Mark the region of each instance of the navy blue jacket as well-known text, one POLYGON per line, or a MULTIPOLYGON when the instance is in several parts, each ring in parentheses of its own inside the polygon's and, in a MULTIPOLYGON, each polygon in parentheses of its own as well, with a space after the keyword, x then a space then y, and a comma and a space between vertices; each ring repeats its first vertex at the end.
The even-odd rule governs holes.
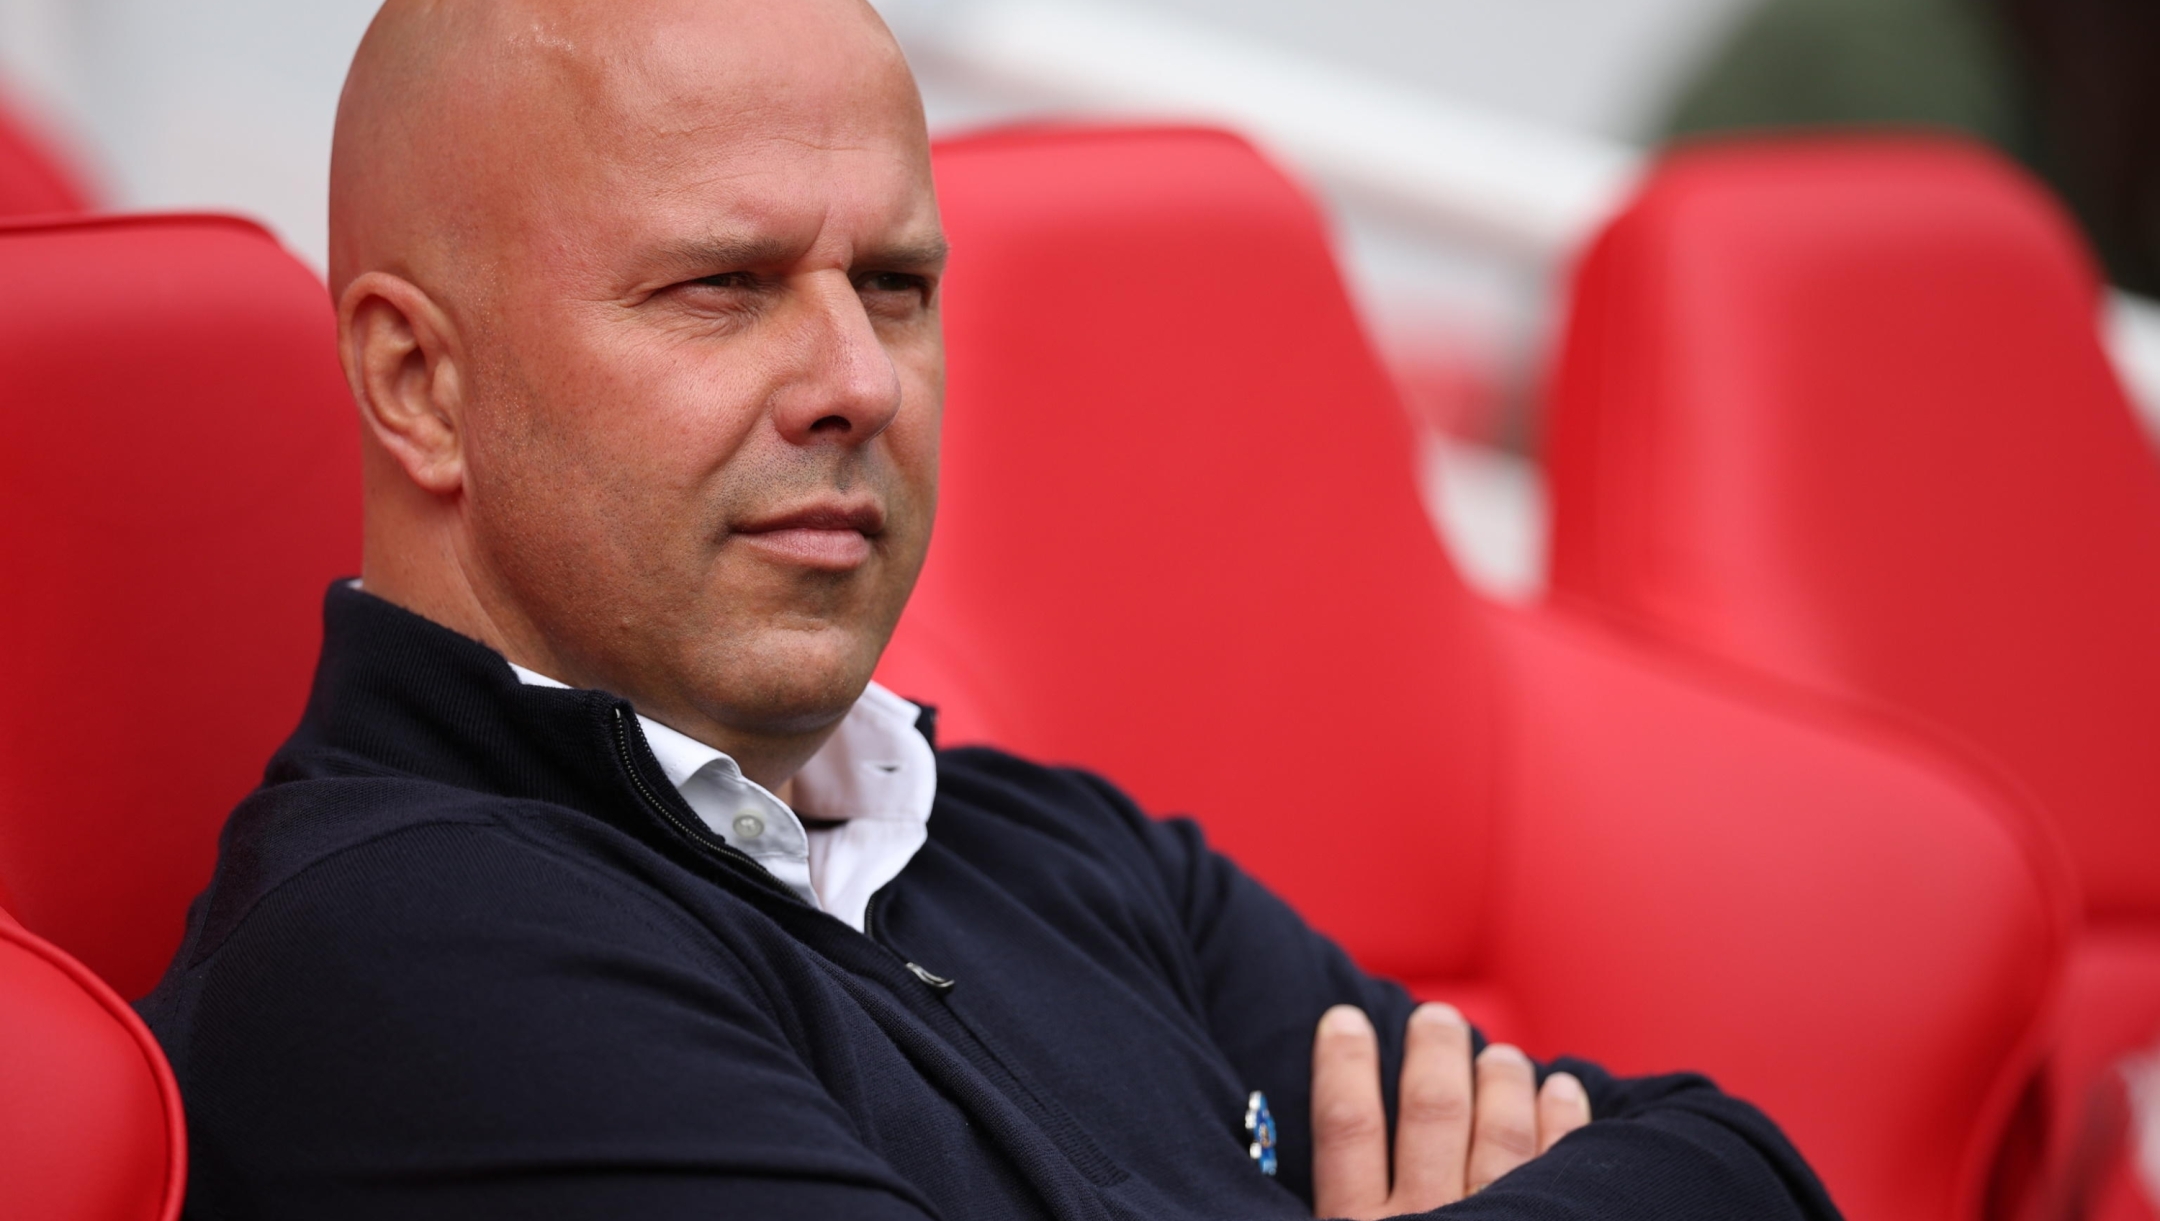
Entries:
MULTIPOLYGON (((1316 1019, 1334 1002, 1363 1005, 1382 1033, 1390 1101, 1410 999, 1396 985, 1373 979, 1178 820, 1152 820, 1103 780, 979 749, 943 751, 928 844, 873 902, 867 936, 814 909, 699 827, 646 748, 629 704, 605 693, 524 686, 489 648, 342 585, 328 595, 325 650, 304 722, 225 829, 215 880, 195 905, 178 959, 141 1008, 179 1073, 194 1148, 189 1216, 207 1219, 502 1218, 1141 1219, 1310 1217, 1309 1057, 1316 1019), (1265 1178, 1248 1155, 1242 1124, 1250 1090, 1264 1090, 1281 1125, 1281 1176, 1265 1178)), ((1759 1219, 1836 1217, 1818 1181, 1768 1119, 1694 1075, 1620 1081, 1581 1062, 1561 1062, 1587 1082, 1596 1122, 1444 1216, 1470 1218, 1759 1219)))

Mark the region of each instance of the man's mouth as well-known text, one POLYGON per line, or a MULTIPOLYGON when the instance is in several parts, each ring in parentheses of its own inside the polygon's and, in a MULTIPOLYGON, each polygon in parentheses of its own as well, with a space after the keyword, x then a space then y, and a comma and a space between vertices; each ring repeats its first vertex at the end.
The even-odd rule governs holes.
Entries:
POLYGON ((882 532, 885 513, 874 501, 828 502, 790 510, 735 527, 730 533, 772 559, 797 566, 830 571, 848 571, 866 563, 872 553, 872 540, 882 532))

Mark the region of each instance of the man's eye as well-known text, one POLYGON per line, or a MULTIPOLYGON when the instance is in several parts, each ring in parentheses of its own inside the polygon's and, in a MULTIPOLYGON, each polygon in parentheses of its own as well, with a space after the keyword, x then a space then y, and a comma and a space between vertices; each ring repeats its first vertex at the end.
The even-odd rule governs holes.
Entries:
POLYGON ((858 292, 866 293, 891 294, 910 294, 927 300, 929 290, 929 282, 925 276, 894 272, 874 272, 857 279, 858 292))
POLYGON ((688 282, 689 287, 705 287, 729 289, 739 289, 753 287, 753 280, 749 273, 737 271, 705 276, 688 282))

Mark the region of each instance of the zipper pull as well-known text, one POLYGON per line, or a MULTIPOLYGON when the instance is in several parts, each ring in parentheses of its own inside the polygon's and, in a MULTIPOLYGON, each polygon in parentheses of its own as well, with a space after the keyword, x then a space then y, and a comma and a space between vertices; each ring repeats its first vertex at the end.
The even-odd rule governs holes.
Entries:
POLYGON ((911 961, 903 963, 907 970, 932 989, 940 993, 948 992, 955 987, 956 980, 940 976, 911 961))

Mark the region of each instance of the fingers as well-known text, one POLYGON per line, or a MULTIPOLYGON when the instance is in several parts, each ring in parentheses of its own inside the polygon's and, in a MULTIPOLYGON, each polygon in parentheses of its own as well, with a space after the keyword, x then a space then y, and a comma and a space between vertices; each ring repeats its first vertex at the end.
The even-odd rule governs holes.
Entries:
POLYGON ((1315 1214, 1321 1217, 1369 1218, 1430 1211, 1475 1193, 1545 1151, 1592 1118, 1583 1083, 1571 1074, 1554 1072, 1540 1088, 1530 1060, 1516 1047, 1495 1043, 1472 1061, 1470 1028, 1451 1006, 1432 1004, 1414 1010, 1406 1030, 1392 1184, 1377 1039, 1369 1018, 1352 1006, 1336 1006, 1322 1016, 1314 1043, 1313 1098, 1315 1214))
POLYGON ((1579 1079, 1568 1073, 1556 1072, 1549 1075, 1537 1094, 1538 1154, 1542 1155, 1564 1136, 1589 1122, 1591 1117, 1590 1104, 1585 1090, 1579 1079))
POLYGON ((1377 1039, 1370 1021, 1363 1012, 1352 1006, 1335 1006, 1322 1015, 1314 1043, 1312 1111, 1314 1138, 1314 1205, 1316 1217, 1362 1218, 1384 1216, 1390 1195, 1386 1121, 1381 1098, 1377 1039))
POLYGON ((1536 1079, 1531 1061, 1517 1048, 1504 1044, 1492 1044, 1475 1060, 1476 1095, 1475 1117, 1467 1173, 1469 1192, 1475 1193, 1535 1156, 1538 1151, 1536 1079))
POLYGON ((1394 1185, 1390 1205, 1400 1213, 1424 1212, 1462 1199, 1466 1192, 1466 1160, 1472 1136, 1473 1094, 1470 1029, 1458 1011, 1444 1004, 1426 1004, 1413 1011, 1406 1030, 1404 1060, 1400 1078, 1394 1185))

